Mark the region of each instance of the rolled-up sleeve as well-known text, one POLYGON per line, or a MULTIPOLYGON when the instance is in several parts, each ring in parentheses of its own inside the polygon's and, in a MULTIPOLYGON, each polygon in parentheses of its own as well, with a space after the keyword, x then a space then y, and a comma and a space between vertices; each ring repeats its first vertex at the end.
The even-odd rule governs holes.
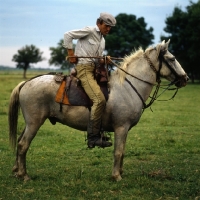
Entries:
POLYGON ((64 35, 64 40, 63 47, 69 49, 73 49, 73 38, 71 37, 70 36, 69 32, 66 32, 64 35))
POLYGON ((91 29, 89 27, 85 27, 85 28, 77 30, 73 30, 65 33, 64 36, 64 40, 63 47, 68 49, 72 49, 73 47, 73 39, 79 39, 84 37, 88 35, 89 33, 90 35, 91 29))

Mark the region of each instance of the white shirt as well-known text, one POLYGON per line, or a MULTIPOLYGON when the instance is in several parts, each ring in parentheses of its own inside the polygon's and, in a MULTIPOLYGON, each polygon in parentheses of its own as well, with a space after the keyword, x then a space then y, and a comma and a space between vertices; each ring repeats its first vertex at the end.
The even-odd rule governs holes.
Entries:
MULTIPOLYGON (((64 42, 63 47, 67 48, 68 49, 73 49, 73 39, 78 39, 75 50, 75 55, 78 56, 92 56, 90 57, 102 56, 105 48, 105 40, 100 31, 97 25, 94 27, 86 27, 82 29, 69 31, 64 34, 64 42)), ((78 60, 78 64, 83 64, 92 62, 95 59, 85 58, 79 58, 78 60)))

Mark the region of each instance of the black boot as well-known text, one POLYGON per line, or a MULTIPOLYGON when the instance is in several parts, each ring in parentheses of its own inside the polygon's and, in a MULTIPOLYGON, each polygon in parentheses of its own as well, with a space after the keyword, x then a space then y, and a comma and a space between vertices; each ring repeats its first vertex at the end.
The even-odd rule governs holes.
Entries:
POLYGON ((102 139, 104 138, 99 137, 99 134, 97 138, 97 136, 93 136, 92 134, 92 136, 88 138, 88 148, 94 148, 96 146, 101 147, 103 148, 112 146, 112 143, 108 141, 104 140, 102 139))
POLYGON ((88 143, 88 148, 94 148, 96 146, 101 147, 103 148, 112 146, 112 143, 108 141, 106 137, 101 137, 100 130, 100 123, 95 123, 91 121, 89 121, 88 126, 87 133, 88 131, 88 137, 87 135, 88 143))

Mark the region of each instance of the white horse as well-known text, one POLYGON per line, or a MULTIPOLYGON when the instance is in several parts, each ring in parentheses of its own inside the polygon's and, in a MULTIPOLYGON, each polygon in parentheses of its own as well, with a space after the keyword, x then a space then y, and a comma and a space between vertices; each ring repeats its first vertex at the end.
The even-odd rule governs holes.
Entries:
MULTIPOLYGON (((168 50, 169 40, 166 44, 164 41, 153 47, 148 48, 144 51, 140 49, 129 56, 125 57, 120 67, 122 70, 118 69, 111 75, 110 84, 110 93, 102 120, 102 125, 105 131, 114 132, 114 164, 112 173, 112 177, 117 181, 121 180, 122 171, 126 140, 128 132, 131 128, 137 124, 141 116, 145 103, 149 96, 155 83, 161 76, 174 83, 178 87, 182 87, 187 84, 188 78, 185 72, 179 63, 175 58, 168 50)), ((54 81, 54 75, 43 75, 17 85, 12 92, 9 107, 9 133, 10 141, 14 148, 15 149, 17 143, 16 161, 14 166, 13 171, 17 177, 21 177, 25 180, 29 179, 26 169, 26 154, 33 139, 39 129, 47 118, 52 122, 58 122, 76 129, 86 131, 89 117, 89 110, 83 106, 75 106, 63 105, 61 113, 60 110, 60 104, 55 102, 56 93, 60 85, 54 81), (21 107, 24 119, 26 124, 24 130, 18 139, 18 144, 17 141, 17 126, 19 107, 21 107)))

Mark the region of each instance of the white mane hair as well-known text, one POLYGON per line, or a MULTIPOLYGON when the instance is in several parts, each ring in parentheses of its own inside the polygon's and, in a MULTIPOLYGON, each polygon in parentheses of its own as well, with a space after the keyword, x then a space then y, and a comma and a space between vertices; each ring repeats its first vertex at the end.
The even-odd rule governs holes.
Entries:
MULTIPOLYGON (((139 49, 134 51, 128 55, 124 57, 122 63, 121 61, 119 67, 125 71, 127 71, 130 64, 131 63, 135 60, 141 58, 143 58, 144 54, 144 51, 141 46, 139 49)), ((114 72, 115 76, 114 76, 117 82, 121 82, 119 83, 122 84, 125 78, 126 74, 126 73, 119 69, 118 69, 114 72)), ((145 51, 145 53, 149 54, 150 51, 156 47, 150 46, 152 47, 147 48, 145 51)))

